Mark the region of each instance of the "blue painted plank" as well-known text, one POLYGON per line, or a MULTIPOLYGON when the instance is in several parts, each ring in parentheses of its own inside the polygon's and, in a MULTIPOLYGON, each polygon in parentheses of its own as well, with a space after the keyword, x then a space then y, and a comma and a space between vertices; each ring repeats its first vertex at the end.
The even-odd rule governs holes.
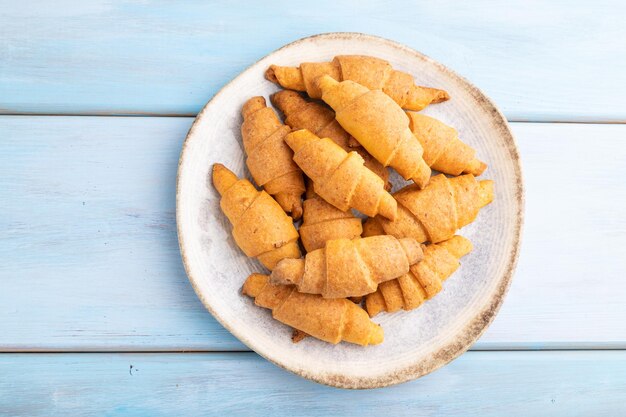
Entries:
POLYGON ((0 147, 0 203, 3 215, 0 221, 0 258, 6 261, 0 267, 0 297, 2 350, 50 348, 142 349, 148 345, 161 350, 173 347, 196 349, 210 345, 212 349, 235 349, 243 347, 207 313, 188 282, 180 258, 175 225, 175 186, 178 154, 192 119, 180 118, 134 118, 36 117, 17 116, 1 118, 3 137, 0 147))
MULTIPOLYGON (((94 350, 219 350, 246 349, 206 313, 190 286, 180 262, 174 219, 175 173, 181 144, 192 120, 188 118, 124 117, 48 117, 0 116, 0 260, 0 351, 94 350)), ((626 125, 527 124, 516 123, 512 125, 520 145, 527 186, 526 223, 519 266, 509 294, 496 321, 476 345, 476 349, 626 348, 626 282, 622 278, 626 272, 626 189, 622 171, 626 163, 626 125)))
POLYGON ((192 416, 209 415, 252 416, 334 416, 338 415, 381 416, 540 416, 622 416, 626 399, 626 351, 586 352, 469 352, 449 365, 419 380, 374 391, 349 391, 322 386, 298 377, 278 368, 252 353, 202 354, 0 354, 0 414, 9 416, 123 416, 128 417, 177 415, 192 416))
POLYGON ((626 92, 623 76, 626 71, 626 29, 623 22, 626 17, 626 3, 612 0, 582 1, 533 1, 495 2, 484 0, 464 4, 455 1, 419 2, 306 1, 300 0, 255 3, 236 1, 226 2, 204 1, 175 2, 115 0, 98 1, 64 0, 49 2, 8 2, 0 11, 0 113, 159 114, 193 115, 224 84, 249 65, 278 47, 302 37, 324 32, 341 31, 365 32, 402 42, 446 64, 475 83, 497 102, 510 120, 551 121, 626 121, 626 109, 622 103, 626 92))

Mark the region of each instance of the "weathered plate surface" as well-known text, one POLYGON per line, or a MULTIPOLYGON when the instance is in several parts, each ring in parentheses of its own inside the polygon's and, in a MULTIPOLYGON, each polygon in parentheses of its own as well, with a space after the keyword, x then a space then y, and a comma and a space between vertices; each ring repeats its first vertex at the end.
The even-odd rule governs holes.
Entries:
POLYGON ((367 388, 380 387, 417 378, 439 368, 467 350, 484 331, 497 313, 511 280, 518 255, 523 214, 523 185, 518 150, 505 119, 493 104, 475 87, 442 65, 403 45, 373 36, 351 33, 332 33, 302 39, 277 50, 250 67, 222 89, 200 112, 185 141, 180 160, 177 191, 177 221, 180 246, 186 270, 195 290, 206 307, 218 321, 249 347, 277 365, 304 377, 329 385, 348 388, 367 388), (419 84, 445 89, 452 97, 450 101, 428 107, 425 112, 457 128, 462 139, 477 149, 479 157, 490 165, 483 177, 495 180, 496 200, 481 211, 476 222, 461 230, 461 234, 473 242, 475 250, 463 259, 461 268, 445 283, 442 293, 415 311, 380 315, 373 319, 385 328, 384 344, 365 348, 344 343, 334 346, 309 338, 297 344, 290 342, 291 329, 273 320, 269 311, 254 306, 252 300, 241 295, 241 287, 248 274, 264 270, 257 261, 246 258, 236 246, 230 234, 231 227, 219 207, 219 197, 209 181, 212 163, 222 162, 239 175, 250 176, 245 167, 240 132, 242 104, 251 96, 262 95, 267 98, 278 88, 263 78, 264 71, 270 64, 297 65, 301 62, 330 60, 336 54, 369 54, 388 60, 398 69, 411 73, 419 84))

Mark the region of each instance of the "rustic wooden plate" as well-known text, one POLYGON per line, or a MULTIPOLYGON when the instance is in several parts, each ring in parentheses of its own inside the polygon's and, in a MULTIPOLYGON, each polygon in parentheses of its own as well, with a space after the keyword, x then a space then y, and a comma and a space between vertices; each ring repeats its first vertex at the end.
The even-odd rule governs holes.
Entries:
MULTIPOLYGON (((357 33, 331 33, 301 39, 274 52, 253 65, 224 87, 200 112, 184 143, 179 164, 177 191, 177 225, 182 258, 189 278, 200 299, 217 320, 250 348, 274 363, 294 373, 321 383, 344 388, 366 388, 381 387, 417 378, 446 364, 468 349, 486 329, 499 309, 510 283, 518 255, 523 217, 523 183, 518 150, 505 118, 489 99, 470 83, 439 63, 405 46, 389 40, 357 33), (479 157, 490 165, 483 177, 495 180, 496 197, 494 202, 482 210, 477 220, 459 232, 473 242, 475 250, 463 259, 461 268, 445 283, 442 293, 415 311, 380 315, 373 319, 385 328, 384 344, 365 348, 344 343, 334 346, 309 338, 297 344, 290 342, 291 329, 273 320, 270 311, 256 307, 250 299, 241 295, 241 287, 248 274, 264 270, 258 262, 247 258, 236 246, 230 234, 231 227, 219 207, 219 196, 211 185, 210 170, 213 163, 222 162, 239 175, 250 176, 245 167, 240 132, 242 104, 251 96, 262 95, 267 98, 278 88, 263 78, 264 71, 270 64, 297 65, 301 62, 330 60, 336 54, 368 54, 388 60, 398 69, 411 73, 419 84, 445 89, 452 97, 450 101, 428 107, 425 112, 457 128, 462 139, 477 149, 479 157)), ((396 176, 394 189, 402 185, 396 176)))

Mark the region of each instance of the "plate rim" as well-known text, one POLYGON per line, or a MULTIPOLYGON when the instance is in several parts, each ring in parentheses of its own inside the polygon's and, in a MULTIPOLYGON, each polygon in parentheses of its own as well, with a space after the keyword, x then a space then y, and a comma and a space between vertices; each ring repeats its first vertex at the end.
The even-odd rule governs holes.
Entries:
POLYGON ((339 388, 358 389, 380 388, 398 384, 419 378, 437 370, 457 358, 469 349, 482 335, 493 321, 499 310, 510 287, 517 264, 521 245, 525 206, 525 188, 519 148, 505 116, 490 98, 471 82, 439 62, 406 45, 383 37, 357 32, 327 32, 304 37, 284 45, 257 60, 224 85, 218 92, 211 97, 196 116, 183 142, 178 163, 176 181, 176 220, 179 249, 186 274, 196 294, 204 306, 220 324, 245 345, 265 359, 277 366, 297 375, 321 384, 339 388), (407 365, 401 371, 391 372, 375 377, 348 377, 338 374, 314 374, 288 366, 256 350, 253 342, 240 332, 226 323, 204 297, 192 274, 185 248, 186 243, 181 228, 180 190, 182 169, 187 153, 190 138, 210 104, 245 73, 256 64, 283 49, 319 39, 343 38, 348 40, 358 38, 381 43, 393 48, 401 50, 429 63, 466 86, 469 93, 487 110, 491 112, 506 146, 512 157, 517 177, 515 195, 518 205, 518 212, 515 220, 513 240, 513 249, 509 256, 506 268, 490 300, 458 334, 456 338, 440 348, 432 360, 407 365))

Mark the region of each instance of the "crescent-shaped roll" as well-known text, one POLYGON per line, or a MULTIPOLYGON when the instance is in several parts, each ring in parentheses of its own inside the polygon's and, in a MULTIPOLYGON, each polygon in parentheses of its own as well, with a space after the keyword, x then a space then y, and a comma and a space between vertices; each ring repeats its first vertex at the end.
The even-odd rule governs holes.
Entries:
POLYGON ((352 81, 339 82, 328 76, 323 76, 317 80, 322 93, 322 99, 336 111, 336 119, 342 127, 356 139, 375 158, 383 165, 392 167, 405 179, 412 179, 421 189, 427 184, 430 178, 431 172, 430 168, 423 159, 423 149, 421 144, 409 128, 409 119, 405 112, 387 95, 380 90, 372 90, 352 81))
POLYGON ((395 218, 396 212, 396 202, 393 198, 385 189, 385 185, 383 180, 364 166, 363 158, 355 152, 348 153, 329 138, 320 138, 307 130, 298 130, 287 135, 284 139, 294 152, 294 160, 309 178, 313 181, 315 192, 326 201, 341 210, 345 211, 354 208, 369 216, 373 216, 379 213, 383 217, 391 219, 395 218))
POLYGON ((271 309, 273 318, 298 330, 321 340, 335 344, 344 341, 364 346, 382 343, 383 339, 383 329, 369 319, 368 315, 362 308, 346 299, 326 299, 318 295, 300 293, 292 286, 271 284, 267 275, 257 274, 251 274, 244 284, 242 292, 246 295, 255 298, 255 304, 261 307, 271 309))
POLYGON ((347 152, 356 151, 364 160, 365 166, 383 179, 387 190, 391 188, 388 169, 373 157, 352 137, 339 124, 336 120, 334 111, 322 103, 306 100, 297 92, 290 90, 281 90, 271 96, 272 104, 285 114, 285 124, 295 130, 306 129, 320 137, 327 137, 331 139, 347 152))
POLYGON ((240 179, 226 167, 221 164, 214 164, 212 175, 213 184, 221 196, 220 207, 232 225, 232 234, 239 248, 249 257, 255 257, 270 270, 274 268, 279 261, 285 258, 299 258, 301 254, 297 242, 299 235, 293 224, 292 220, 272 197, 264 191, 258 191, 247 179, 240 179))
POLYGON ((423 259, 418 263, 411 266, 408 273, 396 279, 381 283, 376 292, 367 295, 365 299, 365 306, 370 318, 383 311, 394 312, 400 309, 407 311, 417 308, 425 301, 432 298, 441 291, 444 281, 456 271, 460 264, 459 260, 473 249, 470 240, 456 234, 451 239, 438 243, 423 246, 423 259))
POLYGON ((393 69, 389 62, 375 57, 359 55, 343 55, 334 57, 333 62, 307 63, 301 63, 299 67, 270 66, 265 75, 267 79, 280 85, 285 88, 293 90, 306 91, 311 98, 321 98, 321 93, 315 82, 321 75, 327 75, 338 81, 350 80, 363 85, 372 90, 381 90, 388 95, 400 106, 408 110, 418 111, 433 103, 437 103, 448 100, 449 96, 445 91, 416 85, 413 78, 410 74, 393 69))
POLYGON ((489 180, 477 181, 474 176, 470 174, 449 178, 441 174, 432 178, 430 184, 422 190, 413 185, 409 185, 394 193, 394 197, 398 203, 398 213, 394 222, 379 216, 367 220, 363 229, 382 228, 385 233, 399 238, 411 237, 420 242, 431 242, 436 243, 452 238, 458 229, 474 221, 480 209, 493 200, 493 181, 489 180))
POLYGON ((300 219, 302 212, 301 196, 305 190, 302 172, 293 161, 293 153, 284 141, 284 137, 292 130, 288 127, 282 124, 273 109, 267 107, 264 97, 253 97, 246 102, 242 108, 243 122, 241 129, 244 148, 247 155, 246 163, 255 182, 276 199, 280 206, 295 219, 300 219))
POLYGON ((309 252, 304 259, 285 259, 278 263, 271 276, 272 283, 296 286, 301 293, 321 294, 324 298, 334 298, 357 297, 374 292, 380 283, 402 276, 408 272, 410 266, 418 262, 422 257, 422 250, 420 244, 411 238, 400 239, 387 235, 350 240, 346 239, 328 240, 324 248, 309 252))
POLYGON ((457 131, 453 128, 434 118, 419 113, 411 112, 407 112, 410 122, 410 129, 423 146, 424 152, 423 157, 425 162, 433 169, 451 175, 457 176, 463 173, 470 174, 477 176, 481 175, 487 167, 486 164, 475 157, 476 151, 470 146, 460 140, 457 131))

